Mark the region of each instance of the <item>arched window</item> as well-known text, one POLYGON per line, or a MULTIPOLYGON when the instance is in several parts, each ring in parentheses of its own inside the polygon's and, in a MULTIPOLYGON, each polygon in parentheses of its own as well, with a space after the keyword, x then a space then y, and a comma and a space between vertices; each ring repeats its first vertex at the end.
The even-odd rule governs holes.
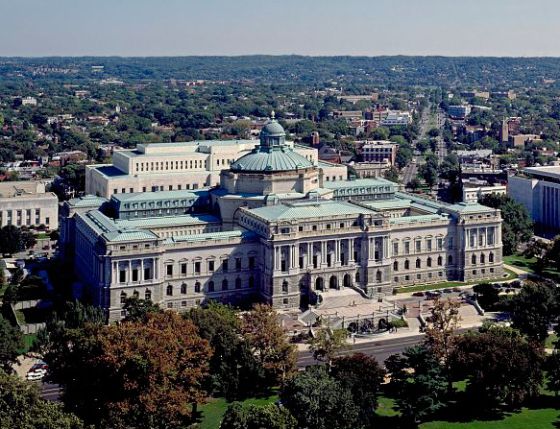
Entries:
POLYGON ((398 261, 394 261, 393 265, 393 269, 394 271, 398 271, 399 267, 398 261))
POLYGON ((187 292, 187 284, 185 283, 184 282, 181 286, 181 294, 186 294, 187 292))
POLYGON ((421 260, 418 258, 417 257, 415 264, 416 268, 421 268, 421 260))
POLYGON ((493 263, 494 261, 494 255, 491 251, 491 253, 489 253, 489 263, 493 263))
POLYGON ((241 289, 242 283, 241 278, 237 277, 235 281, 235 288, 237 289, 241 289))
POLYGON ((426 263, 428 267, 431 267, 432 265, 432 258, 430 257, 428 257, 426 263))
POLYGON ((482 253, 480 256, 480 263, 483 264, 485 263, 485 254, 482 253))
POLYGON ((453 259, 452 255, 449 255, 448 258, 448 264, 452 264, 453 263, 453 259))
POLYGON ((144 299, 147 301, 151 301, 152 295, 151 291, 150 290, 146 290, 145 293, 144 299))
POLYGON ((168 285, 166 291, 167 296, 172 296, 173 294, 173 287, 172 285, 168 285))
POLYGON ((376 281, 377 283, 381 283, 382 281, 382 272, 379 270, 377 270, 376 275, 376 281))
POLYGON ((228 283, 227 279, 224 279, 222 282, 222 290, 228 290, 228 283))
POLYGON ((438 256, 437 260, 437 264, 438 266, 442 266, 443 262, 443 260, 442 256, 438 256))
POLYGON ((214 292, 215 287, 214 285, 214 281, 209 281, 208 284, 208 291, 210 292, 214 292))
POLYGON ((411 269, 410 268, 410 264, 409 260, 405 260, 404 265, 405 270, 411 269))
POLYGON ((476 255, 473 254, 471 257, 471 262, 474 266, 477 262, 477 258, 476 255))
POLYGON ((200 293, 201 289, 201 285, 200 282, 196 282, 194 288, 194 289, 196 293, 200 293))
POLYGON ((287 293, 289 290, 289 286, 287 281, 285 279, 282 284, 282 292, 287 293))
POLYGON ((127 294, 125 292, 121 292, 120 297, 120 303, 123 304, 124 304, 127 298, 127 294))

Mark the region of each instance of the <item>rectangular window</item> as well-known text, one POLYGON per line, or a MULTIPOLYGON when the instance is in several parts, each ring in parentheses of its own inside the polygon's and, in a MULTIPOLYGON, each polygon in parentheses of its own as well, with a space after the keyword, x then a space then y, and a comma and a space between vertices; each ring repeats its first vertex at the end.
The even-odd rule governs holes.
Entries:
POLYGON ((149 267, 145 267, 144 270, 144 280, 150 280, 152 279, 151 270, 149 267))
POLYGON ((200 274, 201 270, 201 263, 199 262, 195 262, 194 265, 194 270, 195 274, 200 274))
POLYGON ((443 248, 443 240, 442 238, 438 238, 437 241, 437 250, 442 250, 443 248))
POLYGON ((229 263, 227 259, 226 259, 222 261, 222 268, 223 272, 227 272, 229 267, 228 268, 228 263, 229 263))
POLYGON ((213 272, 215 268, 214 267, 214 261, 208 261, 208 270, 209 272, 213 272))
POLYGON ((119 273, 119 282, 122 283, 126 282, 126 271, 124 270, 120 270, 119 273))
POLYGON ((186 275, 187 273, 187 263, 181 263, 181 273, 182 275, 186 275))
POLYGON ((426 247, 428 251, 432 251, 432 241, 431 239, 427 239, 426 242, 426 247))
POLYGON ((255 267, 255 258, 254 256, 250 256, 249 259, 249 267, 250 269, 254 269, 255 267))
POLYGON ((172 276, 173 274, 173 265, 166 265, 166 275, 168 276, 172 276))
POLYGON ((240 258, 236 258, 236 264, 235 262, 236 267, 236 271, 241 271, 242 267, 242 259, 240 258))
POLYGON ((410 242, 406 241, 408 242, 404 242, 404 254, 408 255, 409 253, 410 255, 410 242))
POLYGON ((421 252, 421 241, 419 240, 418 239, 415 243, 415 250, 417 253, 421 252))
POLYGON ((394 256, 398 256, 399 252, 399 244, 398 242, 394 242, 393 245, 393 254, 394 256))
POLYGON ((137 268, 133 268, 135 269, 132 269, 132 280, 133 282, 137 282, 139 279, 139 275, 138 277, 139 272, 137 268))

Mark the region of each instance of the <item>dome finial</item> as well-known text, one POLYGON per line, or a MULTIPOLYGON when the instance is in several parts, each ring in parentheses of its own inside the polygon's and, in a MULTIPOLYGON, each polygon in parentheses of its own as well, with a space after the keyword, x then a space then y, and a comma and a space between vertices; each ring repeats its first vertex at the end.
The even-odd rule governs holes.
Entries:
POLYGON ((273 109, 271 112, 271 119, 274 120, 275 118, 275 112, 273 109))

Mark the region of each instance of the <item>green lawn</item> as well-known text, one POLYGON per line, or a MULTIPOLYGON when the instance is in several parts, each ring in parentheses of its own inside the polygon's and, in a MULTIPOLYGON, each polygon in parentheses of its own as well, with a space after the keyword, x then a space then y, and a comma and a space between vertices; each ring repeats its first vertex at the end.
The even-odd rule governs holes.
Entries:
POLYGON ((397 289, 396 293, 406 293, 432 290, 449 288, 472 285, 484 282, 495 283, 507 281, 515 279, 518 276, 510 270, 504 268, 504 270, 508 277, 505 277, 487 280, 480 280, 473 282, 460 282, 456 281, 436 283, 432 284, 425 284, 414 286, 404 287, 397 289))
POLYGON ((552 349, 555 347, 555 343, 558 339, 557 335, 555 334, 550 334, 545 341, 545 348, 552 349))
MULTIPOLYGON (((199 425, 199 429, 218 429, 220 425, 223 416, 229 404, 224 398, 218 398, 214 399, 210 399, 208 403, 200 407, 201 417, 199 425)), ((242 402, 247 404, 264 405, 278 401, 278 395, 275 394, 268 397, 258 398, 250 398, 242 402)))
POLYGON ((36 334, 25 334, 23 335, 23 339, 24 347, 18 351, 21 354, 28 353, 37 337, 36 334))
MULTIPOLYGON (((535 258, 528 258, 520 254, 515 254, 517 255, 504 256, 504 261, 506 264, 514 266, 533 274, 537 274, 535 270, 537 259, 535 258)), ((548 266, 539 274, 543 277, 549 278, 556 281, 560 281, 560 272, 553 266, 548 266)))
POLYGON ((463 422, 452 422, 438 421, 428 422, 420 425, 420 429, 550 429, 558 428, 556 424, 560 416, 560 410, 552 408, 534 409, 523 408, 521 412, 506 416, 504 419, 498 420, 463 422))

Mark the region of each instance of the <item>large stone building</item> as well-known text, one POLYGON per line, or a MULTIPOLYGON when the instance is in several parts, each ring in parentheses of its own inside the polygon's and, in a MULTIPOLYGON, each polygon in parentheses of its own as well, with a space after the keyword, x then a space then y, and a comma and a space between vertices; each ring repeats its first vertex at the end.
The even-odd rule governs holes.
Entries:
MULTIPOLYGON (((110 320, 119 320, 125 298, 132 296, 151 299, 166 308, 181 310, 212 300, 236 303, 256 300, 265 301, 280 309, 299 309, 318 302, 333 289, 352 288, 367 297, 381 299, 398 287, 431 282, 496 278, 503 274, 500 211, 474 203, 450 205, 435 202, 399 192, 396 184, 383 179, 333 180, 321 180, 324 173, 316 163, 316 152, 308 156, 286 142, 284 129, 273 119, 262 130, 259 145, 235 160, 230 157, 220 173, 219 185, 196 191, 176 188, 172 191, 123 194, 117 192, 108 198, 89 196, 69 201, 64 207, 61 234, 62 249, 74 255, 75 270, 96 303, 106 309, 110 320)), ((170 165, 171 159, 161 156, 160 166, 170 165)))
POLYGON ((548 166, 544 167, 537 167, 525 168, 520 175, 508 178, 508 194, 519 203, 523 204, 534 222, 546 232, 555 233, 560 231, 560 166, 548 166))
POLYGON ((46 192, 45 183, 40 181, 16 181, 0 183, 0 227, 11 225, 22 227, 34 228, 42 226, 48 229, 55 230, 58 228, 58 198, 53 192, 46 192))

